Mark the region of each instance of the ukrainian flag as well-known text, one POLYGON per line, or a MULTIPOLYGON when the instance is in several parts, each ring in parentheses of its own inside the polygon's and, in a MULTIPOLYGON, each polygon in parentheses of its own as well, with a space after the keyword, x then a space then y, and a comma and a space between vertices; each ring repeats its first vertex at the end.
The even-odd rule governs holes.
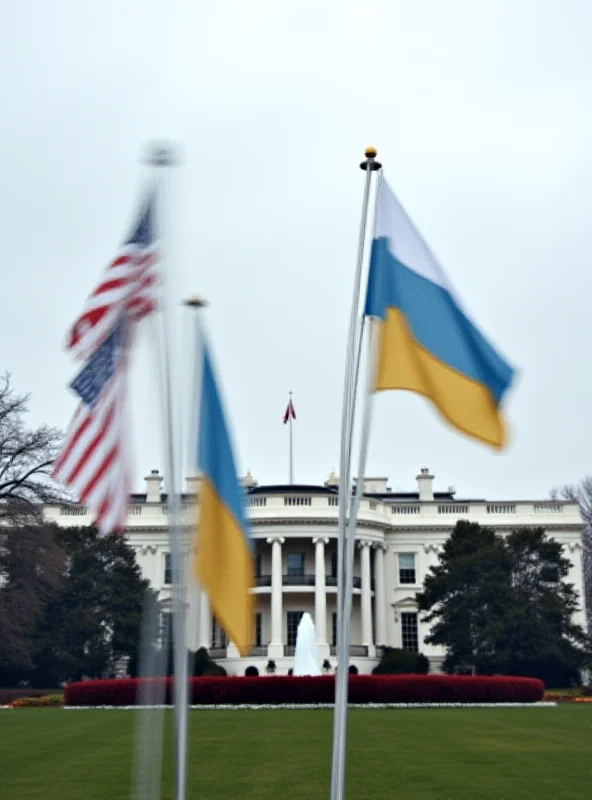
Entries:
POLYGON ((194 571, 196 579, 208 595, 213 613, 241 654, 245 655, 252 642, 252 627, 253 615, 250 591, 253 584, 253 544, 250 536, 244 501, 244 492, 238 479, 229 435, 208 349, 204 346, 201 392, 201 408, 199 422, 197 464, 201 478, 199 493, 199 519, 196 533, 194 571))
POLYGON ((379 319, 375 391, 401 389, 418 393, 430 400, 445 419, 462 432, 496 448, 503 447, 506 438, 500 407, 503 396, 511 383, 514 371, 486 340, 464 313, 447 278, 385 180, 379 185, 365 309, 365 315, 379 319))

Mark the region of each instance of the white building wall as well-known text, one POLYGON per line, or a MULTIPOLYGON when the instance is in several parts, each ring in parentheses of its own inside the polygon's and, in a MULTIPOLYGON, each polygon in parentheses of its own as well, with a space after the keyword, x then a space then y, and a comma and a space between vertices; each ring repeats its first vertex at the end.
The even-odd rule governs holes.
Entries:
MULTIPOLYGON (((548 501, 446 501, 434 499, 432 487, 433 477, 424 469, 418 477, 420 499, 361 499, 357 538, 372 543, 370 558, 373 581, 375 546, 384 546, 384 592, 386 645, 401 647, 401 613, 417 611, 416 597, 431 566, 438 563, 438 555, 457 521, 463 519, 493 527, 503 534, 521 526, 544 527, 549 535, 561 542, 572 565, 569 577, 582 599, 583 583, 581 549, 582 520, 576 503, 548 501), (398 569, 398 553, 414 553, 416 566, 416 584, 400 585, 398 569)), ((305 556, 305 572, 309 586, 282 586, 282 632, 284 645, 287 640, 286 619, 288 611, 308 611, 315 619, 315 587, 309 579, 316 574, 315 540, 322 538, 328 540, 324 545, 326 616, 326 655, 332 643, 332 615, 336 608, 336 588, 330 584, 332 555, 337 545, 337 508, 334 494, 312 489, 306 498, 306 489, 285 487, 280 493, 273 487, 249 498, 249 515, 257 550, 261 555, 261 576, 270 576, 272 571, 271 546, 267 540, 281 537, 281 573, 287 575, 287 553, 302 552, 305 556)), ((169 550, 166 507, 159 501, 156 489, 161 478, 153 474, 147 479, 149 503, 142 496, 132 503, 126 534, 142 572, 165 603, 170 600, 170 587, 165 584, 165 558, 169 550)), ((47 506, 46 518, 62 526, 89 525, 93 520, 82 507, 47 506)), ((362 643, 360 550, 356 548, 354 570, 357 587, 354 591, 351 631, 351 645, 359 649, 362 643)), ((271 641, 271 586, 262 585, 255 588, 255 608, 262 613, 262 641, 265 645, 271 641)), ((419 619, 420 648, 430 659, 434 668, 438 668, 445 654, 444 649, 425 644, 428 626, 419 619)), ((227 668, 241 674, 250 662, 264 668, 267 658, 223 661, 227 668)), ((358 665, 361 672, 370 671, 376 660, 370 651, 367 657, 352 656, 349 661, 358 665)), ((190 543, 190 526, 195 516, 195 507, 188 497, 186 512, 187 529, 186 544, 190 543)), ((367 491, 375 487, 384 492, 387 479, 368 479, 367 491)), ((291 667, 291 658, 276 657, 279 672, 291 667)), ((376 597, 372 596, 372 629, 376 638, 376 597)), ((585 618, 582 606, 575 620, 583 626, 585 618)))

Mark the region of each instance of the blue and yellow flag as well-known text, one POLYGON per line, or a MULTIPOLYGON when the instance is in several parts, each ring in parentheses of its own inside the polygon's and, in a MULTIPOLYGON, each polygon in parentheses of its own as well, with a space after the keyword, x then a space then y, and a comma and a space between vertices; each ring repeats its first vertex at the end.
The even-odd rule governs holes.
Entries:
POLYGON ((514 371, 486 340, 464 313, 446 276, 386 182, 382 180, 379 187, 365 310, 365 314, 379 320, 375 391, 402 389, 421 394, 431 401, 445 419, 461 431, 497 449, 505 444, 505 429, 500 409, 503 396, 512 382, 514 371))
POLYGON ((199 518, 196 533, 194 572, 196 579, 208 595, 213 613, 231 641, 243 656, 252 644, 253 611, 250 590, 253 584, 253 544, 250 536, 244 500, 244 491, 238 479, 229 435, 208 349, 204 346, 201 392, 201 404, 197 448, 197 467, 201 477, 199 493, 199 518))

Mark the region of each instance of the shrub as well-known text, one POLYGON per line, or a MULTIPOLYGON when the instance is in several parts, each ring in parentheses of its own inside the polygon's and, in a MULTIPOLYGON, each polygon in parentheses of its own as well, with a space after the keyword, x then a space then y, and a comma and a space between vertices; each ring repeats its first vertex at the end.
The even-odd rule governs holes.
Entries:
MULTIPOLYGON (((544 684, 538 679, 515 677, 424 675, 404 675, 388 676, 352 675, 349 679, 349 700, 350 704, 371 703, 412 703, 445 702, 466 703, 535 702, 543 698, 544 684)), ((203 677, 190 679, 191 703, 197 705, 325 704, 334 702, 335 680, 331 675, 315 677, 266 676, 262 677, 203 677)), ((141 679, 120 679, 100 681, 89 681, 70 684, 65 691, 65 706, 123 706, 135 704, 137 689, 141 679)), ((155 678, 150 680, 165 681, 165 703, 170 705, 172 682, 170 678, 155 678)))
POLYGON ((0 689, 0 706, 9 705, 15 700, 21 698, 37 698, 56 693, 56 689, 34 689, 23 687, 18 688, 0 689))
POLYGON ((379 664, 373 669, 373 674, 377 675, 412 674, 428 674, 429 670, 429 659, 423 654, 407 650, 392 648, 385 648, 379 664))
POLYGON ((64 694, 52 694, 39 697, 23 697, 15 699, 11 704, 12 708, 29 707, 62 707, 64 700, 64 694))
POLYGON ((350 675, 357 675, 359 672, 358 667, 354 665, 350 665, 348 670, 350 675))
POLYGON ((245 670, 245 676, 250 677, 255 677, 259 675, 259 672, 256 666, 250 665, 252 666, 248 666, 245 670))

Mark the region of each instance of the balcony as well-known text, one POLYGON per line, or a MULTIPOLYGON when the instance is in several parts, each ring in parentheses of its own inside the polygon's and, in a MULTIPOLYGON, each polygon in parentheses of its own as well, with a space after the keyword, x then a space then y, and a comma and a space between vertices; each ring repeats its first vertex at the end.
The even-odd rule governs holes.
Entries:
MULTIPOLYGON (((337 586, 337 577, 333 576, 326 576, 325 580, 326 586, 335 587, 337 586)), ((361 578, 353 576, 353 589, 361 589, 361 578)))
POLYGON ((248 652, 248 656, 253 657, 267 657, 268 649, 268 645, 264 646, 253 646, 249 648, 248 652))
POLYGON ((288 574, 282 576, 282 582, 283 586, 315 586, 315 574, 304 574, 298 575, 288 574))
MULTIPOLYGON (((314 587, 316 582, 315 574, 306 574, 302 575, 282 575, 282 586, 301 586, 314 587)), ((254 578, 256 587, 271 587, 272 583, 272 575, 259 575, 254 578)), ((325 583, 326 587, 337 587, 337 579, 335 576, 325 575, 325 583)), ((361 577, 353 577, 353 589, 361 589, 361 577)), ((374 581, 372 581, 372 590, 374 590, 374 581)))
MULTIPOLYGON (((359 657, 368 657, 368 649, 366 646, 358 645, 350 645, 349 652, 350 656, 359 657)), ((330 654, 334 656, 338 655, 337 654, 337 648, 335 645, 331 645, 330 650, 330 654)))

